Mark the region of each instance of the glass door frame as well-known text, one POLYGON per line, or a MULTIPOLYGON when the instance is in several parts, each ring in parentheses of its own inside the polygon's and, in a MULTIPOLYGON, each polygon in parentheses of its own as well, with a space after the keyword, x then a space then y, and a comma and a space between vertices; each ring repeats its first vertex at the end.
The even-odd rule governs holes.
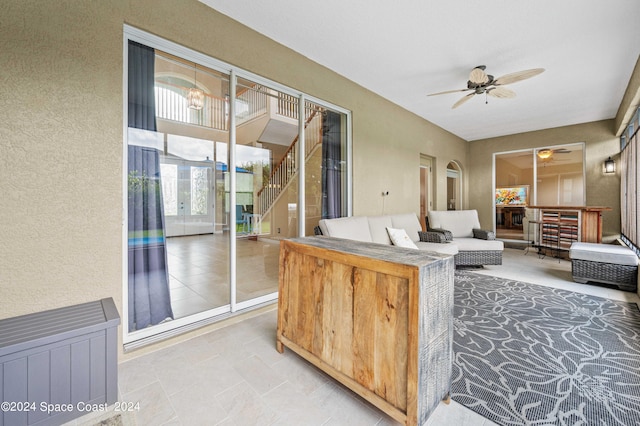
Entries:
MULTIPOLYGON (((122 274, 123 290, 123 324, 128 324, 127 222, 127 158, 128 74, 128 42, 131 40, 199 64, 230 76, 229 83, 230 99, 235 99, 238 78, 247 79, 300 99, 300 116, 304 117, 304 101, 309 101, 346 115, 346 162, 347 166, 346 185, 347 215, 352 215, 352 122, 351 111, 333 104, 295 90, 255 74, 238 68, 209 56, 131 26, 123 24, 123 115, 123 174, 122 178, 123 204, 122 240, 123 244, 123 270, 122 274)), ((132 332, 123 327, 123 341, 125 349, 134 347, 175 335, 226 318, 229 314, 277 300, 277 291, 249 300, 237 303, 236 298, 236 228, 230 225, 229 238, 229 284, 231 292, 229 304, 143 329, 132 332)), ((230 201, 230 205, 235 205, 236 182, 235 163, 236 137, 236 102, 229 102, 229 139, 230 201)), ((304 215, 298 215, 299 236, 304 236, 304 215)), ((298 175, 298 186, 304 186, 304 166, 298 175)), ((230 209, 230 223, 235 223, 236 217, 235 209, 230 209)), ((304 197, 300 197, 298 209, 304 212, 304 197)), ((300 140, 304 140, 304 125, 299 127, 300 140)))
POLYGON ((554 149, 558 147, 579 147, 582 151, 583 200, 586 204, 586 146, 585 142, 571 142, 567 143, 561 143, 554 145, 544 145, 539 147, 535 147, 522 149, 516 149, 508 151, 494 152, 492 156, 492 189, 491 196, 493 233, 497 232, 496 214, 497 210, 495 202, 496 184, 496 160, 498 156, 506 154, 523 153, 530 152, 534 160, 532 161, 533 173, 531 191, 529 195, 529 205, 537 206, 537 191, 538 159, 536 153, 540 150, 549 148, 554 149))

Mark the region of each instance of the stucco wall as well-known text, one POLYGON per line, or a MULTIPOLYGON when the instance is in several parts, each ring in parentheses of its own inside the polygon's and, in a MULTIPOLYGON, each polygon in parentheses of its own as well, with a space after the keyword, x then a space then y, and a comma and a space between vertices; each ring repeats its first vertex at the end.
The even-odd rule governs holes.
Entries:
POLYGON ((492 174, 493 154, 499 152, 580 142, 585 142, 586 201, 587 205, 612 207, 611 211, 603 212, 603 237, 608 241, 620 235, 620 181, 619 166, 615 175, 604 175, 603 170, 603 162, 611 155, 619 164, 619 139, 613 133, 613 119, 595 122, 481 140, 470 143, 470 172, 473 178, 469 185, 469 203, 478 210, 482 224, 492 224, 492 174))
POLYGON ((0 23, 0 108, 2 119, 0 138, 0 240, 0 319, 111 296, 122 314, 123 274, 123 88, 123 23, 127 23, 353 111, 353 181, 355 214, 380 214, 383 189, 391 192, 385 201, 385 213, 419 211, 419 159, 421 153, 436 157, 436 209, 445 207, 445 164, 456 159, 465 169, 469 144, 296 53, 219 14, 195 0, 173 1, 142 0, 56 1, 4 0, 0 23))

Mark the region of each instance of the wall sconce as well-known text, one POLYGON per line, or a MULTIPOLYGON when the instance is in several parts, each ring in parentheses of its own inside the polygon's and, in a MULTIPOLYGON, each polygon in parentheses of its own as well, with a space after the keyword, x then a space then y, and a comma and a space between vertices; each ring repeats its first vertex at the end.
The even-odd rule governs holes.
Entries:
POLYGON ((611 173, 615 173, 615 162, 609 155, 609 157, 608 159, 604 161, 604 169, 605 173, 609 174, 611 173))

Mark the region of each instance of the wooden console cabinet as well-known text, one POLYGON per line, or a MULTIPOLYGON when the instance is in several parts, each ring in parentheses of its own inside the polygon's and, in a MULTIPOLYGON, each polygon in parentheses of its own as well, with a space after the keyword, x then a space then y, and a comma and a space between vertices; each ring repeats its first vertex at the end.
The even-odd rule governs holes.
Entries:
POLYGON ((602 211, 611 210, 609 207, 569 206, 531 206, 528 208, 539 209, 537 224, 540 226, 539 231, 539 240, 540 246, 563 250, 568 250, 573 242, 583 242, 602 243, 602 211))
POLYGON ((440 400, 448 401, 451 382, 453 355, 453 292, 454 262, 452 256, 439 256, 418 250, 325 237, 308 237, 282 241, 280 247, 279 296, 277 338, 277 350, 283 352, 286 346, 401 423, 412 425, 423 425, 440 400))

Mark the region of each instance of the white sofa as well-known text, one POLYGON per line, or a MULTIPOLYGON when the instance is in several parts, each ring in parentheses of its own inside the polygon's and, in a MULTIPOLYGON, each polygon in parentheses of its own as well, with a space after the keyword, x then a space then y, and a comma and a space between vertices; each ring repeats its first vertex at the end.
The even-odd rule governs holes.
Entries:
POLYGON ((502 265, 503 241, 496 241, 494 232, 481 230, 477 210, 459 210, 457 211, 433 211, 428 213, 428 232, 422 232, 422 228, 416 215, 412 213, 381 216, 356 216, 332 219, 323 219, 319 221, 319 234, 339 238, 391 245, 392 243, 386 228, 404 229, 409 237, 419 249, 446 255, 454 255, 455 266, 502 265))
POLYGON ((502 265, 503 241, 496 241, 494 232, 481 230, 477 210, 454 210, 452 211, 429 211, 427 218, 427 230, 441 233, 445 239, 456 245, 458 249, 458 253, 455 257, 456 266, 461 265, 502 265))
POLYGON ((352 240, 392 245, 386 228, 404 229, 409 237, 420 250, 430 251, 445 255, 458 255, 458 247, 454 244, 421 241, 421 232, 425 240, 425 233, 422 233, 422 228, 416 215, 410 212, 409 214, 402 214, 379 216, 357 216, 320 220, 318 228, 321 232, 315 233, 327 236, 352 240))

